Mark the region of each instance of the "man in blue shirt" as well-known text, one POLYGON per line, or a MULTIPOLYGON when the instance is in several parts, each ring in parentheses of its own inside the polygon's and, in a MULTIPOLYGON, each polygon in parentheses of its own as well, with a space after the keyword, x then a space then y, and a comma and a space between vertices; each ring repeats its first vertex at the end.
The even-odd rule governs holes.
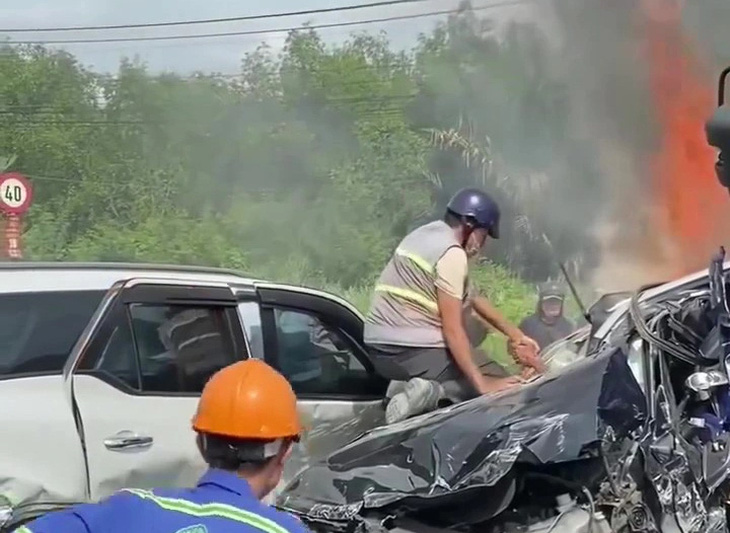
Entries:
POLYGON ((199 449, 210 468, 195 488, 157 490, 125 489, 99 503, 82 505, 49 514, 16 529, 14 533, 125 533, 140 531, 151 533, 303 533, 308 531, 298 519, 264 504, 261 500, 275 488, 280 481, 286 461, 301 432, 294 392, 285 378, 261 360, 251 359, 223 368, 210 379, 203 391, 193 423, 199 449))

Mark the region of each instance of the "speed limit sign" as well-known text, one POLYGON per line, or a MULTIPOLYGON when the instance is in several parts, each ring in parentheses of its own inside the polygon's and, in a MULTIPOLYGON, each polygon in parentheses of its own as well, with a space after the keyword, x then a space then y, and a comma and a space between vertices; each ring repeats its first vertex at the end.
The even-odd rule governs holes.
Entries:
POLYGON ((0 209, 6 213, 16 215, 23 215, 29 208, 31 204, 33 193, 31 184, 27 178, 19 173, 12 172, 10 173, 0 174, 0 209))

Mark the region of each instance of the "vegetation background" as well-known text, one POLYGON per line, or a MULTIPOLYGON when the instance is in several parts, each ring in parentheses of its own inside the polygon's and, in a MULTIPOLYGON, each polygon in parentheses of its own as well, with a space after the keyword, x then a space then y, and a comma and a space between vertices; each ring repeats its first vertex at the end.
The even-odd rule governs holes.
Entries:
MULTIPOLYGON (((603 185, 594 143, 574 125, 570 80, 556 62, 562 52, 535 24, 515 22, 501 28, 465 3, 462 10, 421 38, 413 51, 393 51, 384 34, 356 33, 342 45, 327 45, 316 31, 306 28, 291 32, 281 55, 263 46, 243 59, 239 73, 189 75, 151 74, 141 62, 125 59, 114 76, 92 73, 65 52, 38 46, 0 46, 0 154, 10 158, 8 167, 28 175, 35 187, 34 205, 25 220, 24 251, 31 260, 175 262, 228 267, 262 277, 322 287, 345 297, 365 311, 371 285, 400 238, 416 225, 441 216, 448 197, 460 187, 477 184, 497 194, 504 211, 503 238, 489 245, 475 281, 510 319, 516 322, 535 308, 534 283, 559 276, 558 257, 581 282, 601 258, 592 235, 603 185)), ((502 352, 503 340, 489 340, 491 349, 502 352)))

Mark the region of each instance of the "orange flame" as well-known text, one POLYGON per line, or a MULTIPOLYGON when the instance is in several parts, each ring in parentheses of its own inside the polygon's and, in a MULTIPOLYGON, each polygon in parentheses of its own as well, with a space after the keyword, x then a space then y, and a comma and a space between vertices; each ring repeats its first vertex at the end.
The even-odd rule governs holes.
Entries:
POLYGON ((672 0, 644 0, 642 5, 646 23, 647 70, 659 133, 658 148, 648 161, 653 191, 652 201, 659 207, 652 225, 657 234, 668 236, 674 249, 674 257, 668 258, 676 275, 703 268, 707 265, 710 255, 730 234, 730 199, 718 182, 714 173, 715 150, 707 145, 704 132, 704 125, 714 109, 714 82, 702 72, 701 65, 687 37, 682 31, 680 17, 682 7, 672 0))

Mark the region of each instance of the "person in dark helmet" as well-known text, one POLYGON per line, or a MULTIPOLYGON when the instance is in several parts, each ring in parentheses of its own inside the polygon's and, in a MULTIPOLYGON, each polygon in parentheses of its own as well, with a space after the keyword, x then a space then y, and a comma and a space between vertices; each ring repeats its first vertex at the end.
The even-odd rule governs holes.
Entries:
POLYGON ((459 191, 449 201, 444 218, 418 227, 403 238, 380 275, 364 327, 364 340, 380 373, 393 381, 386 410, 386 422, 392 423, 429 410, 444 398, 457 402, 483 394, 496 392, 519 383, 519 378, 512 377, 494 361, 480 361, 470 342, 466 326, 472 312, 506 336, 514 349, 537 353, 537 343, 508 321, 483 297, 477 294, 469 282, 468 260, 478 254, 488 238, 499 238, 500 209, 494 199, 481 189, 469 188, 459 191))
POLYGON ((541 347, 546 347, 554 342, 567 336, 575 330, 574 324, 564 316, 564 306, 565 292, 559 284, 552 282, 546 282, 538 285, 538 299, 536 311, 523 319, 519 326, 523 333, 535 339, 541 347))

